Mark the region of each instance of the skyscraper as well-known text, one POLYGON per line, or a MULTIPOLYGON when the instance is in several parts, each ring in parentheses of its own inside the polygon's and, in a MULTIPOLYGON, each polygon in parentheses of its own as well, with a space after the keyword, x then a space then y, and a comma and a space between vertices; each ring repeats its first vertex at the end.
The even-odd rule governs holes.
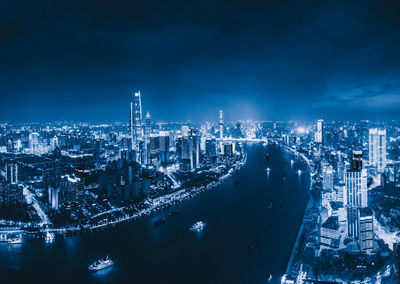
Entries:
POLYGON ((191 161, 191 167, 194 168, 199 168, 200 166, 200 136, 193 130, 191 130, 190 133, 189 138, 191 141, 192 148, 191 161))
POLYGON ((170 143, 169 145, 170 140, 169 133, 168 131, 160 131, 159 134, 159 142, 160 158, 160 162, 164 163, 168 161, 169 157, 169 149, 170 143))
POLYGON ((386 129, 381 130, 381 129, 374 128, 369 130, 369 166, 375 169, 379 173, 383 173, 386 167, 386 129))
POLYGON ((373 219, 373 214, 371 209, 369 208, 361 208, 360 211, 359 223, 360 231, 360 238, 359 238, 361 250, 369 252, 373 251, 374 245, 373 219))
POLYGON ((145 128, 145 135, 146 139, 148 139, 150 135, 151 131, 151 117, 148 111, 146 115, 145 128))
POLYGON ((134 131, 133 124, 134 120, 133 115, 133 104, 131 101, 130 106, 129 123, 129 134, 131 149, 135 148, 134 147, 134 131))
POLYGON ((219 119, 220 135, 220 142, 219 144, 220 148, 220 152, 221 156, 223 153, 223 149, 224 151, 223 146, 223 114, 222 110, 220 110, 219 115, 219 119))
POLYGON ((6 164, 6 181, 11 184, 14 185, 18 183, 18 165, 15 163, 8 163, 10 164, 6 164))
POLYGON ((145 151, 145 158, 144 162, 145 164, 149 164, 150 162, 150 154, 149 145, 150 141, 151 125, 151 118, 149 112, 147 112, 146 116, 144 133, 145 141, 144 145, 145 151))
POLYGON ((143 127, 142 114, 141 95, 140 91, 136 92, 135 91, 134 100, 134 132, 136 140, 142 140, 143 136, 143 130, 142 125, 143 127))
POLYGON ((5 182, 2 182, 0 177, 0 206, 11 206, 21 204, 23 201, 23 188, 18 186, 18 165, 15 163, 7 163, 6 166, 6 178, 5 182))
POLYGON ((220 139, 222 142, 223 136, 223 112, 224 111, 220 110, 219 115, 219 119, 220 135, 220 139))
POLYGON ((338 179, 340 184, 344 183, 345 179, 345 165, 343 161, 341 152, 339 152, 338 155, 337 171, 338 179))
POLYGON ((364 208, 367 207, 367 173, 366 169, 363 169, 362 162, 362 151, 353 151, 353 155, 351 167, 346 173, 346 190, 345 205, 347 209, 347 215, 348 233, 349 237, 353 238, 358 240, 360 235, 360 208, 364 208))
POLYGON ((59 206, 59 190, 61 190, 57 187, 49 187, 48 190, 49 204, 53 209, 58 210, 59 206))
POLYGON ((178 157, 180 157, 180 170, 183 171, 189 171, 193 169, 193 140, 188 138, 188 136, 184 136, 184 137, 177 139, 177 146, 176 146, 178 153, 178 157))
POLYGON ((216 149, 216 140, 214 139, 207 139, 206 142, 205 146, 206 148, 206 153, 207 157, 211 160, 215 157, 217 156, 216 149))
POLYGON ((29 136, 29 146, 32 154, 38 154, 39 152, 39 134, 36 132, 32 132, 29 136))
POLYGON ((131 142, 131 148, 135 153, 135 160, 139 162, 139 163, 143 162, 141 157, 145 156, 143 152, 140 151, 144 151, 145 147, 140 147, 140 141, 143 141, 143 127, 142 114, 141 95, 140 91, 134 93, 134 102, 130 104, 129 128, 129 134, 131 142))
POLYGON ((320 118, 317 122, 317 128, 315 134, 315 142, 318 143, 323 143, 323 120, 321 119, 320 118))
POLYGON ((332 166, 324 166, 323 169, 323 189, 327 191, 332 191, 333 189, 333 170, 332 166))

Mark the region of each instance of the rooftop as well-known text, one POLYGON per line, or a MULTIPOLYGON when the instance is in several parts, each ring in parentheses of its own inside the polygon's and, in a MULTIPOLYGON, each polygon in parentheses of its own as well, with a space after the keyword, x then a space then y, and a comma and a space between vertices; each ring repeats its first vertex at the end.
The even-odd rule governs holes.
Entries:
POLYGON ((339 227, 338 221, 338 217, 336 216, 331 216, 323 223, 321 227, 324 228, 333 230, 337 230, 339 227))

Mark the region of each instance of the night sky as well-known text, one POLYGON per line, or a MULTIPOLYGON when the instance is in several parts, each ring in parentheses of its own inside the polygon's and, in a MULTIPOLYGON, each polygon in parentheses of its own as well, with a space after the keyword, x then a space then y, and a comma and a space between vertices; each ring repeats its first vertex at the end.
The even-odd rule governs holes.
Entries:
POLYGON ((127 121, 134 89, 142 91, 143 112, 149 110, 154 120, 217 120, 219 107, 224 110, 228 120, 247 119, 278 120, 296 119, 307 120, 319 118, 344 120, 363 119, 398 119, 400 115, 400 1, 377 0, 373 1, 283 1, 211 1, 205 0, 161 1, 30 1, 2 0, 0 4, 0 121, 18 122, 68 120, 102 122, 127 121))

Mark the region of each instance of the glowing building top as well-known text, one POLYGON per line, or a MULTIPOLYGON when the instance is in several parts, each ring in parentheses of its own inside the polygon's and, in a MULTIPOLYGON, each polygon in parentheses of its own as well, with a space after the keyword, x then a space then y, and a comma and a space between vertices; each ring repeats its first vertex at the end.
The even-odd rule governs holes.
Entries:
POLYGON ((220 110, 219 115, 220 123, 219 121, 220 131, 220 138, 222 141, 223 137, 223 112, 224 111, 220 110))
POLYGON ((369 130, 369 166, 374 168, 380 173, 384 172, 386 165, 386 129, 380 129, 374 128, 369 130))

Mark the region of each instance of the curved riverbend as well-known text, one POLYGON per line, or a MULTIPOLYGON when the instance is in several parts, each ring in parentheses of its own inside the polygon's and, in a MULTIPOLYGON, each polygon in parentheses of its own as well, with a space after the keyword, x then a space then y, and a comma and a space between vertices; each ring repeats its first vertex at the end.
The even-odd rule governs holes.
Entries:
POLYGON ((58 283, 124 283, 128 280, 134 283, 266 283, 269 275, 273 276, 270 283, 278 283, 280 278, 285 272, 286 265, 301 222, 308 197, 307 193, 310 182, 306 164, 292 154, 275 145, 264 147, 255 144, 247 146, 247 162, 238 173, 213 189, 167 210, 126 223, 121 224, 80 235, 57 240, 51 244, 46 244, 41 241, 26 242, 19 247, 0 242, 0 273, 3 283, 27 282, 58 283), (88 272, 87 267, 92 261, 107 254, 116 262, 114 267, 95 273, 88 272), (202 232, 194 232, 187 229, 198 220, 203 220, 207 224, 202 232), (153 222, 166 216, 166 223, 156 228, 153 227, 153 222), (180 214, 168 218, 168 213, 179 208, 180 214), (267 152, 271 154, 270 161, 266 161, 265 156, 267 152), (297 174, 298 169, 303 171, 302 176, 297 174), (294 164, 289 163, 291 159, 295 160, 294 164), (270 172, 265 171, 269 166, 270 172))

